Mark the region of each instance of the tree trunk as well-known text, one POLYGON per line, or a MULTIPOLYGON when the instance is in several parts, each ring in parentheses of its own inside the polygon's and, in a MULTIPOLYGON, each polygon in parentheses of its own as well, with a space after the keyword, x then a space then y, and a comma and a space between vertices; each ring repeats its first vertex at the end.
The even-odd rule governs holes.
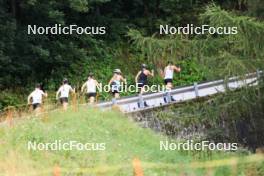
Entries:
POLYGON ((20 16, 20 0, 10 0, 10 8, 12 16, 15 18, 16 22, 16 24, 19 20, 20 16))
POLYGON ((10 0, 11 12, 14 17, 16 17, 17 13, 17 5, 16 0, 10 0))

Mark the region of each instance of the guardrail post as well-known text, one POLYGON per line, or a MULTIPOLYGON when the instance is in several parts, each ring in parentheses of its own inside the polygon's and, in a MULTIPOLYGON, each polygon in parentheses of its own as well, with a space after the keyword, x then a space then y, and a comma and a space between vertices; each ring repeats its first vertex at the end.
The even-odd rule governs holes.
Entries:
POLYGON ((194 86, 195 96, 198 97, 199 97, 198 86, 197 82, 194 82, 194 86))
POLYGON ((134 158, 132 164, 133 164, 134 176, 143 176, 144 174, 143 175, 143 170, 141 166, 140 160, 138 158, 134 158))
POLYGON ((142 94, 140 92, 139 97, 139 108, 144 108, 144 102, 142 94))
POLYGON ((171 103, 172 102, 171 89, 166 89, 164 98, 164 102, 167 103, 171 103))
POLYGON ((171 88, 168 92, 168 101, 170 102, 174 101, 173 100, 171 93, 171 88))
POLYGON ((116 105, 117 103, 116 98, 112 98, 112 105, 116 105))
POLYGON ((257 74, 257 79, 260 79, 261 75, 261 73, 259 69, 258 68, 256 72, 257 74))

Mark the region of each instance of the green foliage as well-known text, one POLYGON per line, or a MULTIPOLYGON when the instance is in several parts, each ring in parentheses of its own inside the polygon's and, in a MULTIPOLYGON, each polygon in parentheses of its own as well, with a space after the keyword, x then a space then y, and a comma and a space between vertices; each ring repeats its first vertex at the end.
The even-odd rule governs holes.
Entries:
MULTIPOLYGON (((191 133, 199 132, 198 139, 205 139, 216 141, 228 141, 237 142, 244 146, 245 146, 254 151, 258 147, 263 146, 263 128, 262 128, 264 121, 263 117, 264 115, 263 107, 264 105, 263 82, 260 82, 260 87, 249 88, 249 87, 234 91, 229 91, 224 94, 220 94, 215 96, 188 102, 178 106, 168 108, 164 111, 157 110, 151 119, 156 118, 154 121, 158 121, 157 124, 162 124, 163 131, 170 135, 179 137, 185 129, 189 130, 190 135, 195 135, 191 133)), ((189 135, 183 135, 184 138, 189 135)))
MULTIPOLYGON (((140 128, 122 115, 122 114, 112 111, 103 112, 85 108, 85 109, 80 108, 78 112, 74 112, 70 110, 66 112, 55 112, 47 114, 43 120, 41 117, 30 119, 23 119, 12 127, 4 126, 1 128, 0 137, 4 142, 0 145, 0 158, 2 162, 11 163, 16 167, 16 173, 33 173, 36 175, 49 175, 53 172, 55 164, 61 168, 62 174, 87 174, 85 171, 97 171, 92 169, 99 167, 98 173, 110 175, 133 175, 132 160, 138 156, 142 163, 144 174, 153 175, 163 175, 166 171, 166 175, 170 174, 174 175, 177 169, 178 163, 182 167, 182 164, 187 165, 192 162, 204 161, 206 159, 193 156, 200 156, 207 155, 205 151, 196 151, 192 153, 188 153, 175 150, 159 150, 161 141, 167 140, 174 143, 178 142, 156 134, 149 129, 140 128), (89 151, 67 150, 28 150, 28 142, 47 143, 55 142, 55 140, 59 140, 63 143, 74 141, 82 143, 105 143, 106 151, 89 151), (156 164, 154 168, 145 167, 144 162, 156 164), (174 166, 169 168, 165 167, 158 168, 162 164, 170 164, 174 166), (111 167, 110 171, 105 171, 107 166, 111 167), (125 167, 116 169, 120 165, 125 167), (75 168, 83 168, 81 171, 75 168)), ((235 156, 242 161, 243 157, 239 154, 227 152, 212 152, 211 159, 227 159, 235 156)), ((202 173, 207 171, 201 167, 200 171, 190 168, 180 168, 183 172, 202 173)), ((1 164, 0 169, 0 173, 14 173, 14 170, 1 164)), ((223 173, 218 175, 224 175, 229 169, 229 167, 221 169, 223 173)), ((238 170, 243 173, 247 170, 244 166, 238 170)), ((89 172, 88 174, 95 174, 89 172)))
POLYGON ((214 27, 237 27, 239 33, 235 35, 211 35, 209 34, 193 36, 184 36, 179 34, 168 36, 160 36, 154 35, 150 37, 144 37, 139 30, 131 29, 129 30, 128 35, 131 39, 134 46, 145 56, 147 56, 148 60, 158 66, 164 65, 165 60, 179 60, 191 57, 192 58, 197 58, 198 63, 208 69, 204 70, 211 72, 206 75, 210 79, 221 77, 225 77, 226 78, 235 75, 240 75, 263 68, 261 63, 263 62, 264 54, 263 56, 264 34, 264 23, 255 20, 255 19, 245 16, 238 16, 223 10, 219 6, 211 5, 207 7, 205 12, 200 15, 200 24, 207 24, 214 27))
MULTIPOLYGON (((201 40, 198 45, 200 49, 199 53, 201 53, 201 59, 204 64, 209 67, 214 68, 214 73, 227 77, 233 75, 239 75, 254 71, 258 68, 260 69, 264 68, 259 64, 263 62, 264 32, 264 23, 255 20, 255 19, 244 16, 237 16, 231 13, 222 10, 218 7, 211 5, 213 6, 208 6, 206 11, 201 16, 202 21, 207 23, 211 26, 234 26, 238 28, 238 34, 234 35, 216 36, 217 37, 207 35, 205 40, 201 40)), ((200 40, 198 36, 196 40, 200 40)))
MULTIPOLYGON (((32 173, 37 168, 39 173, 42 169, 53 168, 55 163, 61 167, 69 169, 67 173, 76 168, 87 168, 105 165, 113 166, 113 168, 117 165, 127 163, 129 166, 135 156, 139 156, 142 161, 157 161, 162 162, 173 161, 177 162, 184 161, 189 156, 182 156, 178 151, 171 151, 165 152, 159 151, 159 141, 165 137, 153 134, 150 129, 141 129, 117 112, 101 112, 86 108, 76 112, 71 111, 52 113, 47 116, 49 116, 44 122, 39 118, 24 121, 11 130, 7 128, 1 129, 0 137, 6 141, 5 144, 0 146, 0 159, 8 158, 14 162, 19 162, 15 158, 9 157, 12 151, 24 159, 19 163, 27 163, 32 173), (56 151, 31 151, 27 150, 27 141, 38 142, 53 142, 60 139, 62 142, 77 141, 83 143, 106 143, 106 151, 82 151, 72 150, 68 151, 64 150, 56 151)), ((132 174, 132 170, 124 168, 113 172, 107 175, 128 175, 132 174)), ((25 165, 20 164, 19 172, 24 169, 25 165)), ((148 171, 154 174, 161 171, 148 171)), ((4 168, 0 168, 2 173, 4 168)))
MULTIPOLYGON (((163 55, 167 59, 171 57, 184 60, 192 58, 192 64, 187 66, 190 67, 194 63, 196 63, 207 80, 230 77, 236 75, 243 75, 250 72, 254 72, 258 69, 263 69, 263 65, 264 23, 252 18, 246 16, 242 16, 222 10, 219 6, 211 5, 207 7, 205 12, 200 15, 200 24, 208 24, 215 27, 224 26, 230 27, 235 26, 238 28, 238 35, 208 35, 186 36, 180 39, 180 35, 170 36, 157 36, 145 37, 137 30, 130 30, 128 35, 132 40, 134 45, 145 55, 150 56, 152 62, 157 62, 157 59, 164 63, 163 55), (174 45, 177 41, 178 45, 174 45)), ((157 115, 165 120, 165 128, 167 128, 169 135, 173 130, 177 135, 179 128, 196 127, 196 123, 206 125, 206 129, 209 129, 208 136, 209 139, 220 140, 236 140, 244 144, 245 141, 233 134, 237 134, 236 128, 232 127, 232 122, 245 124, 252 131, 245 137, 247 145, 251 145, 255 148, 255 145, 262 146, 262 136, 258 134, 261 127, 255 124, 263 124, 263 96, 261 92, 263 92, 263 85, 259 85, 254 88, 248 87, 238 91, 229 91, 225 94, 214 97, 202 103, 193 102, 182 107, 176 107, 174 115, 167 112, 161 112, 157 115), (225 121, 232 121, 229 124, 232 131, 228 137, 224 126, 222 126, 225 121), (178 123, 183 125, 177 128, 178 123), (176 127, 172 125, 177 121, 176 127), (168 123, 166 119, 171 119, 168 123)), ((192 78, 187 79, 192 81, 192 78)))
POLYGON ((0 110, 1 110, 8 106, 16 106, 25 102, 25 96, 22 94, 16 93, 15 95, 13 92, 9 91, 10 92, 6 91, 1 91, 0 98, 0 110))
POLYGON ((264 2, 261 0, 248 0, 248 6, 249 14, 252 16, 259 18, 263 20, 264 18, 264 2))
MULTIPOLYGON (((133 84, 135 75, 139 69, 141 63, 147 63, 157 74, 164 67, 167 60, 173 60, 177 64, 183 67, 182 73, 176 75, 174 85, 192 84, 193 81, 199 81, 210 80, 254 71, 263 65, 263 23, 247 16, 254 15, 261 20, 259 12, 260 7, 254 6, 255 0, 248 1, 248 5, 241 1, 214 1, 219 5, 232 12, 225 11, 214 5, 207 6, 209 1, 203 0, 187 0, 144 1, 140 0, 126 1, 95 0, 61 1, 28 0, 7 2, 6 0, 0 0, 0 90, 11 89, 22 87, 29 91, 36 82, 42 82, 45 89, 55 91, 59 86, 63 77, 67 77, 74 86, 79 88, 90 72, 94 72, 97 79, 101 82, 107 84, 112 75, 112 69, 117 68, 125 69, 124 75, 128 80, 129 84, 133 84), (157 35, 159 24, 166 24, 178 26, 183 26, 187 23, 192 23, 198 25, 204 22, 213 26, 238 26, 239 31, 238 35, 220 36, 186 36, 182 35, 166 36, 157 35), (74 24, 81 26, 106 26, 107 32, 106 36, 72 35, 68 36, 60 35, 26 35, 27 24, 35 24, 41 26, 46 26, 58 23, 65 25, 74 24), (249 11, 245 11, 248 7, 249 11)), ((150 80, 150 84, 162 84, 162 79, 159 75, 150 80)), ((101 99, 110 98, 110 94, 102 93, 101 99)))

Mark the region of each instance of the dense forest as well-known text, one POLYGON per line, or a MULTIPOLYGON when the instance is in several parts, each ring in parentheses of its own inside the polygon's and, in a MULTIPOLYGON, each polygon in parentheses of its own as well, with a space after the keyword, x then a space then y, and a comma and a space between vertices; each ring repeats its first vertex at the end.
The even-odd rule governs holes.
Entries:
MULTIPOLYGON (((0 100, 0 108, 10 105, 23 104, 26 96, 36 83, 42 83, 45 90, 54 91, 58 88, 63 78, 67 77, 74 86, 78 89, 87 76, 89 72, 94 72, 96 77, 100 82, 107 83, 110 78, 114 68, 121 68, 129 84, 133 84, 134 76, 140 68, 141 63, 146 63, 158 73, 159 69, 163 68, 167 60, 172 60, 184 69, 175 80, 175 85, 186 85, 196 81, 202 81, 242 74, 262 68, 264 55, 263 51, 264 39, 264 2, 260 0, 162 0, 82 0, 50 1, 38 0, 0 0, 0 87, 1 91, 0 100), (158 35, 160 24, 177 26, 208 24, 212 26, 238 26, 238 35, 219 36, 215 35, 158 35), (56 24, 86 26, 106 26, 106 35, 27 35, 27 25, 50 26, 56 24)), ((161 83, 162 78, 156 76, 150 83, 161 83)), ((99 99, 106 99, 110 96, 103 93, 99 99)))

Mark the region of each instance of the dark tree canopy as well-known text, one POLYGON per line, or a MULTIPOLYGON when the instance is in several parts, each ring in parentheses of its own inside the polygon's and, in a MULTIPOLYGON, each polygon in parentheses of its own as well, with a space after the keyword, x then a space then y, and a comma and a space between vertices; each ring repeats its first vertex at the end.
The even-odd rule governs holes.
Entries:
POLYGON ((213 58, 218 60, 203 60, 202 66, 208 65, 207 69, 219 65, 219 60, 224 57, 222 64, 227 64, 231 67, 238 64, 254 66, 260 63, 259 58, 263 57, 263 16, 263 0, 214 0, 216 8, 210 8, 212 0, 109 0, 8 0, 0 0, 0 90, 8 90, 27 89, 37 82, 43 83, 47 89, 56 90, 63 77, 68 77, 72 83, 78 86, 92 70, 100 81, 106 82, 112 73, 112 69, 119 67, 128 71, 127 76, 130 81, 137 70, 136 66, 127 68, 127 63, 132 65, 147 61, 153 67, 160 64, 160 59, 166 59, 171 56, 163 52, 163 56, 155 55, 148 55, 147 46, 143 51, 130 41, 138 34, 145 36, 151 36, 159 31, 159 24, 167 24, 177 26, 183 26, 187 24, 193 24, 198 25, 204 22, 209 23, 214 26, 219 25, 233 24, 238 25, 245 34, 227 38, 204 36, 191 36, 192 40, 183 40, 178 35, 171 39, 150 37, 151 45, 146 43, 149 47, 153 44, 166 50, 166 47, 174 48, 173 56, 181 59, 188 58, 182 64, 191 68, 182 75, 182 84, 197 80, 207 79, 206 71, 200 72, 202 59, 213 58), (106 35, 27 35, 27 28, 28 24, 43 26, 58 24, 66 25, 75 24, 79 26, 106 26, 106 35), (189 77, 190 72, 202 73, 195 77, 189 77), (137 31, 133 36, 132 30, 137 31), (222 14, 221 19, 216 17, 222 14), (234 40, 238 42, 230 44, 234 40), (246 60, 250 57, 255 59, 246 60), (252 34, 257 31, 257 35, 252 34), (225 49, 230 46, 229 50, 225 49))

